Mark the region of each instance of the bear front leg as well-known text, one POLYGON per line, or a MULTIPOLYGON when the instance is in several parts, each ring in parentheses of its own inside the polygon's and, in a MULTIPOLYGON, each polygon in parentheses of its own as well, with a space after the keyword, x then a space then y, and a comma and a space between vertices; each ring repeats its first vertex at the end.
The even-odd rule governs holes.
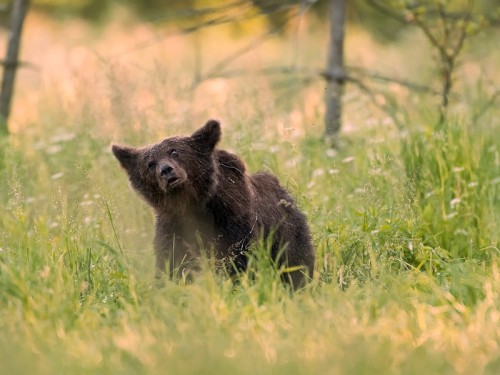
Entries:
POLYGON ((155 266, 156 270, 155 275, 156 278, 161 278, 166 275, 171 279, 189 279, 192 275, 192 273, 199 270, 199 265, 197 261, 197 253, 191 244, 182 237, 175 235, 177 234, 167 235, 163 232, 162 235, 155 237, 155 266))
POLYGON ((174 234, 170 234, 165 232, 165 230, 157 230, 155 236, 154 242, 155 260, 155 278, 160 279, 166 275, 171 279, 174 275, 175 267, 176 266, 175 255, 176 250, 178 251, 176 244, 177 242, 174 234))

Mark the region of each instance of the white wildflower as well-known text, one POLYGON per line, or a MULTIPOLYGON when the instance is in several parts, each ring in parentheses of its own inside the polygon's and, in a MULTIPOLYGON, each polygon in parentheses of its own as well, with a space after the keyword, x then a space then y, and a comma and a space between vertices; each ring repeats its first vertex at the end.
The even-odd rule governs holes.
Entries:
POLYGON ((451 219, 459 214, 456 213, 458 212, 453 212, 447 215, 445 215, 444 219, 447 220, 451 219))
POLYGON ((40 277, 43 279, 47 279, 49 277, 50 273, 50 268, 49 266, 45 266, 44 269, 39 272, 40 277))
POLYGON ((69 141, 74 139, 75 137, 76 139, 76 134, 72 133, 64 133, 52 137, 51 140, 51 142, 56 143, 60 143, 69 141))
POLYGON ((64 173, 63 172, 59 172, 51 176, 51 179, 54 180, 58 179, 64 176, 64 173))
POLYGON ((62 149, 62 147, 61 146, 56 144, 57 145, 54 145, 47 147, 46 152, 49 154, 54 154, 59 153, 62 149))
POLYGON ((344 163, 349 163, 355 160, 355 157, 354 156, 350 156, 345 158, 341 161, 344 163))
POLYGON ((34 149, 39 150, 44 149, 46 147, 46 143, 42 142, 44 141, 39 141, 35 143, 34 144, 34 149))
POLYGON ((320 168, 319 169, 315 169, 313 172, 312 177, 314 178, 324 175, 325 172, 324 169, 320 168))
POLYGON ((279 151, 279 147, 278 145, 274 145, 270 147, 269 152, 275 154, 273 153, 277 153, 279 151))
POLYGON ((299 157, 295 157, 290 159, 284 164, 289 168, 296 167, 300 160, 300 158, 299 157))
POLYGON ((369 141, 370 144, 374 144, 375 145, 383 143, 386 139, 382 137, 378 137, 380 138, 374 138, 370 140, 369 141))
POLYGON ((326 150, 326 155, 331 158, 335 157, 337 155, 337 151, 335 149, 331 148, 326 150))

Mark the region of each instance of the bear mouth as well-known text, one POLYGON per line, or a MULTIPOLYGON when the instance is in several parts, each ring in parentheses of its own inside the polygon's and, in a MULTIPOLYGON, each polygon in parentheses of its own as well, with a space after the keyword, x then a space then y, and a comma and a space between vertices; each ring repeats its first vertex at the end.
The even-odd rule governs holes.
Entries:
POLYGON ((176 177, 171 177, 165 181, 165 190, 168 192, 172 192, 176 190, 182 185, 183 181, 183 179, 176 177))
POLYGON ((172 193, 178 190, 184 182, 185 180, 182 178, 174 176, 170 176, 169 178, 160 178, 158 182, 160 189, 167 193, 172 193))
POLYGON ((167 186, 174 186, 180 182, 180 179, 177 177, 170 177, 167 181, 167 186))

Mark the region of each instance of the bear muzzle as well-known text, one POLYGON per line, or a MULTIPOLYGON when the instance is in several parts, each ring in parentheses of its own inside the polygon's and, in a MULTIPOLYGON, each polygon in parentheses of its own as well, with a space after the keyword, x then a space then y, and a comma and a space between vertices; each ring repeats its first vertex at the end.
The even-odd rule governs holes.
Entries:
POLYGON ((158 172, 158 180, 161 188, 165 191, 170 191, 179 186, 184 181, 186 177, 185 172, 178 168, 168 163, 163 163, 159 165, 158 172))

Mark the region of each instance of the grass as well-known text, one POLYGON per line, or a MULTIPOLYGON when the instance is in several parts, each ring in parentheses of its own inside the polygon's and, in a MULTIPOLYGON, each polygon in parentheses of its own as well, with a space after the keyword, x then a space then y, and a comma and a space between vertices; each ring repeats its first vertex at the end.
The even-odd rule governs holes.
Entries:
MULTIPOLYGON (((258 246, 251 277, 244 277, 238 286, 208 270, 190 286, 169 282, 161 289, 153 284, 152 214, 127 185, 126 177, 108 150, 111 141, 141 145, 167 135, 189 132, 211 115, 209 109, 193 115, 188 109, 193 97, 185 93, 181 77, 163 77, 154 69, 146 71, 140 81, 156 93, 146 111, 138 110, 133 99, 143 88, 109 69, 102 72, 109 90, 90 92, 84 81, 77 89, 79 100, 60 103, 54 98, 65 97, 55 88, 44 94, 35 121, 3 140, 0 197, 0 373, 11 374, 179 374, 220 373, 243 374, 382 373, 497 374, 500 370, 500 275, 498 256, 500 166, 499 111, 493 108, 473 123, 467 112, 452 117, 439 129, 420 110, 433 108, 429 101, 397 110, 408 111, 404 131, 374 116, 374 126, 344 133, 342 148, 332 151, 321 141, 321 127, 298 125, 290 114, 309 111, 290 100, 286 113, 273 100, 275 96, 271 83, 256 77, 223 87, 230 92, 217 108, 223 113, 224 146, 242 155, 250 170, 270 169, 294 195, 310 221, 317 253, 315 280, 304 291, 291 295, 279 281, 279 275, 265 258, 265 245, 258 246), (164 95, 177 105, 163 109, 164 95)), ((470 107, 470 113, 483 105, 479 96, 459 104, 470 107)), ((320 113, 304 116, 304 122, 320 124, 320 113)), ((200 87, 201 95, 212 87, 200 87)))

